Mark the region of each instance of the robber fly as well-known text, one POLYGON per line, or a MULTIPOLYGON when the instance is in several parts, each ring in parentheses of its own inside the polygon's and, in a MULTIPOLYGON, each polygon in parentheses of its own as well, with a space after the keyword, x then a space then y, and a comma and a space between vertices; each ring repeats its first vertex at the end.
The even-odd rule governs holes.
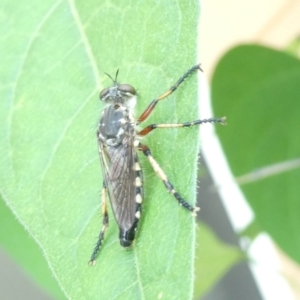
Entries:
POLYGON ((195 215, 199 208, 193 206, 184 200, 171 183, 165 173, 154 158, 149 147, 139 141, 145 136, 156 128, 168 128, 189 127, 206 123, 220 123, 225 125, 225 117, 221 118, 213 118, 176 124, 152 124, 139 131, 136 126, 145 121, 154 109, 158 102, 164 99, 176 90, 181 83, 191 74, 197 70, 201 70, 200 65, 196 65, 190 69, 178 80, 176 84, 157 98, 153 100, 137 120, 134 117, 133 113, 137 98, 137 93, 133 86, 126 84, 120 84, 117 82, 118 70, 114 79, 109 75, 113 82, 113 86, 102 90, 100 94, 100 99, 108 105, 102 112, 98 126, 97 136, 99 147, 100 159, 103 176, 102 201, 103 225, 96 244, 90 259, 89 264, 94 265, 97 254, 100 250, 109 221, 107 209, 107 197, 108 195, 114 215, 119 227, 119 237, 121 246, 125 247, 129 247, 133 242, 141 214, 141 207, 143 200, 143 175, 137 152, 140 151, 146 156, 155 172, 161 180, 169 193, 171 193, 180 205, 195 215))

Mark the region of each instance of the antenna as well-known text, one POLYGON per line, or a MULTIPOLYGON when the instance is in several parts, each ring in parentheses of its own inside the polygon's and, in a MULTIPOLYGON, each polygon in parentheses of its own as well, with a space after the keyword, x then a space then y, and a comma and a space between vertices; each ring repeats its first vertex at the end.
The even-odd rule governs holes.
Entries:
POLYGON ((115 79, 112 78, 108 73, 104 72, 113 82, 115 84, 117 84, 117 79, 119 71, 119 68, 116 72, 115 79))

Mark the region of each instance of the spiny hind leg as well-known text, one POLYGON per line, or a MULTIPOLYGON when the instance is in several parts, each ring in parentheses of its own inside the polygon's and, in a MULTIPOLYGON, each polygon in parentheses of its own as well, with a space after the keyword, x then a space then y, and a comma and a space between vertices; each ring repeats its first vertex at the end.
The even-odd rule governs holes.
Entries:
POLYGON ((195 217, 198 210, 199 212, 200 208, 199 207, 195 207, 191 205, 185 200, 181 197, 181 196, 175 189, 173 185, 168 179, 165 173, 154 158, 153 157, 151 151, 148 146, 141 144, 139 144, 138 149, 143 152, 146 157, 147 157, 152 167, 160 179, 161 179, 165 186, 167 190, 171 193, 181 206, 188 210, 189 210, 195 217))
POLYGON ((107 199, 106 194, 107 196, 107 190, 105 182, 103 182, 102 195, 102 205, 103 223, 102 228, 99 234, 98 240, 95 246, 90 259, 89 264, 89 265, 94 266, 96 263, 96 257, 99 251, 102 244, 102 242, 104 239, 105 231, 109 224, 109 220, 107 208, 107 199))

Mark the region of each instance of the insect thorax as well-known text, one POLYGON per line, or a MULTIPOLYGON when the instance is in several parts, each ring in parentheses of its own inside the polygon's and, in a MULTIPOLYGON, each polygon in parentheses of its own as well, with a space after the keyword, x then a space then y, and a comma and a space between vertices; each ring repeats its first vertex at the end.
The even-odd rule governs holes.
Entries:
POLYGON ((116 146, 122 143, 125 135, 129 135, 133 136, 135 135, 134 124, 134 120, 129 109, 125 104, 120 103, 116 103, 111 105, 104 110, 101 118, 99 124, 99 137, 100 141, 108 146, 116 146))

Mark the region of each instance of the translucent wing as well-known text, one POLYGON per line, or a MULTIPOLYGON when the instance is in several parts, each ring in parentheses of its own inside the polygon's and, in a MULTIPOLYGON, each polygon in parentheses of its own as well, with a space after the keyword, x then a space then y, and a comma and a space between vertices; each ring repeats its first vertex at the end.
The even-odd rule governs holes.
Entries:
POLYGON ((114 214, 116 220, 120 228, 128 231, 134 223, 136 206, 135 197, 136 195, 134 182, 136 176, 134 167, 137 156, 136 151, 133 145, 133 136, 125 136, 121 144, 117 146, 109 147, 99 141, 100 158, 101 162, 103 175, 114 214))

